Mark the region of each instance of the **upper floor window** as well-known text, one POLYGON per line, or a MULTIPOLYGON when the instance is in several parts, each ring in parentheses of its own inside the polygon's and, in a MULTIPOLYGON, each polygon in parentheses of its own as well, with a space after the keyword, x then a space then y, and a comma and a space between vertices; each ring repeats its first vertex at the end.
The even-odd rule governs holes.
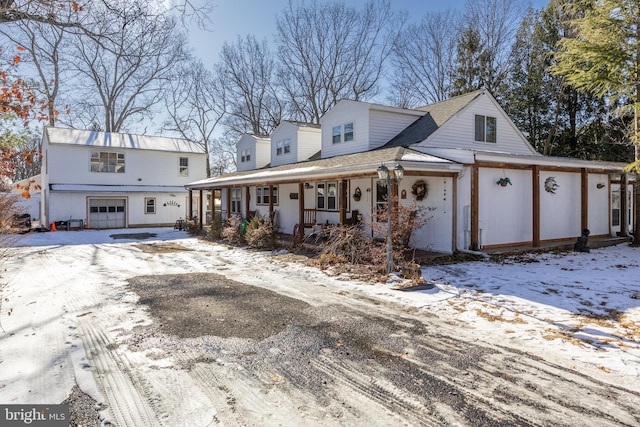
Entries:
POLYGON ((124 153, 91 151, 90 168, 91 172, 118 173, 125 173, 125 157, 124 153))
MULTIPOLYGON (((269 205, 269 186, 263 187, 256 187, 256 205, 269 205)), ((273 205, 278 205, 278 186, 272 186, 273 205)))
POLYGON ((497 135, 497 121, 496 117, 485 116, 481 115, 475 115, 475 141, 484 142, 488 142, 495 143, 497 135))
POLYGON ((276 155, 281 155, 286 154, 290 152, 290 147, 291 143, 290 139, 287 139, 279 141, 276 144, 276 155))
POLYGON ((332 143, 334 144, 344 142, 352 141, 354 138, 354 126, 353 121, 340 126, 336 126, 332 128, 332 143))
POLYGON ((248 149, 241 151, 241 162, 247 162, 251 160, 251 151, 248 149))
POLYGON ((179 175, 183 177, 187 177, 189 175, 188 172, 188 160, 190 160, 186 157, 180 157, 179 160, 179 175))

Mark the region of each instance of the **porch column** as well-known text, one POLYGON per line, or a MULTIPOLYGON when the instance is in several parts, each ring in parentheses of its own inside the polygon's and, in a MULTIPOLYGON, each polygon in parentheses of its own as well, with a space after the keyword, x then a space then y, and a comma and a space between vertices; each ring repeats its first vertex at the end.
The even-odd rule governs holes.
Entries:
POLYGON ((273 210, 274 212, 273 206, 274 208, 273 199, 273 185, 269 185, 269 191, 268 189, 269 199, 269 218, 273 219, 273 210))
POLYGON ((479 250, 479 211, 478 213, 479 205, 478 189, 479 181, 479 173, 478 166, 475 165, 471 167, 471 222, 470 229, 471 250, 479 250))
POLYGON ((244 208, 245 206, 244 213, 245 217, 248 217, 250 208, 250 187, 248 186, 245 187, 244 208))
MULTIPOLYGON (((348 184, 347 180, 342 180, 340 188, 340 209, 339 207, 340 215, 340 225, 344 225, 346 222, 346 216, 347 200, 348 202, 347 195, 347 188, 348 184)), ((396 193, 397 195, 397 190, 396 193)))
POLYGON ((533 219, 532 230, 532 244, 535 248, 540 246, 540 168, 538 165, 534 165, 532 169, 532 189, 533 199, 532 203, 533 209, 532 215, 533 219))
POLYGON ((298 230, 300 238, 304 235, 304 209, 305 205, 304 190, 304 185, 301 181, 298 185, 298 191, 299 195, 298 200, 298 206, 299 210, 298 221, 299 227, 298 230))
POLYGON ((199 191, 199 196, 198 217, 198 226, 201 231, 203 227, 203 191, 201 188, 199 191))
POLYGON ((188 196, 188 212, 187 210, 189 220, 193 219, 193 190, 191 189, 189 189, 188 196))
POLYGON ((625 237, 628 236, 628 217, 627 213, 628 209, 627 197, 628 176, 626 173, 622 173, 621 177, 620 190, 620 203, 621 201, 620 210, 620 229, 619 236, 625 237))
POLYGON ((232 188, 228 187, 226 189, 226 195, 227 195, 226 200, 225 207, 226 205, 227 218, 230 218, 231 216, 231 189, 232 188))
POLYGON ((589 175, 586 168, 582 168, 581 171, 581 230, 587 229, 589 228, 588 219, 588 195, 589 191, 588 180, 589 175))

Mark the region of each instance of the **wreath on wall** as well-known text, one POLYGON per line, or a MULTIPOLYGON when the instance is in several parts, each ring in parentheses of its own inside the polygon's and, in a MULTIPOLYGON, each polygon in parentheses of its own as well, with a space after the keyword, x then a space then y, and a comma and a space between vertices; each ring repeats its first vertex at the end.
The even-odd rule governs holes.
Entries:
POLYGON ((411 192, 414 197, 415 200, 420 201, 424 199, 427 195, 427 187, 426 183, 422 180, 420 180, 415 182, 412 186, 412 190, 411 192))

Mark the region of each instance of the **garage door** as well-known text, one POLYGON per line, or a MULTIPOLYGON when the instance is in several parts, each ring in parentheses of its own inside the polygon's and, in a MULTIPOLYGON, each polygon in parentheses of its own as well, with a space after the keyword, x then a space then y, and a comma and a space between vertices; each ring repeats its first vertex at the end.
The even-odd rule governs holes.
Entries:
POLYGON ((89 227, 92 228, 104 229, 111 228, 126 228, 126 199, 89 199, 89 227))

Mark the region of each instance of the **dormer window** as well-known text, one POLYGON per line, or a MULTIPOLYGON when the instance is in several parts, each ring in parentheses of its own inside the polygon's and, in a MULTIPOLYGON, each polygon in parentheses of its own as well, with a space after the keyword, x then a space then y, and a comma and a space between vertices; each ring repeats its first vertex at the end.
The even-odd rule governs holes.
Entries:
POLYGON ((336 126, 332 128, 332 143, 334 144, 351 141, 354 139, 354 126, 353 121, 340 126, 336 126))
POLYGON ((496 143, 497 135, 497 121, 496 117, 485 116, 481 115, 475 115, 475 141, 480 142, 485 142, 496 143))
POLYGON ((290 153, 290 147, 291 143, 289 138, 284 140, 278 141, 276 144, 276 155, 280 156, 281 155, 285 154, 290 153))
POLYGON ((250 150, 248 149, 241 151, 241 161, 242 163, 247 162, 251 160, 251 157, 250 150))

